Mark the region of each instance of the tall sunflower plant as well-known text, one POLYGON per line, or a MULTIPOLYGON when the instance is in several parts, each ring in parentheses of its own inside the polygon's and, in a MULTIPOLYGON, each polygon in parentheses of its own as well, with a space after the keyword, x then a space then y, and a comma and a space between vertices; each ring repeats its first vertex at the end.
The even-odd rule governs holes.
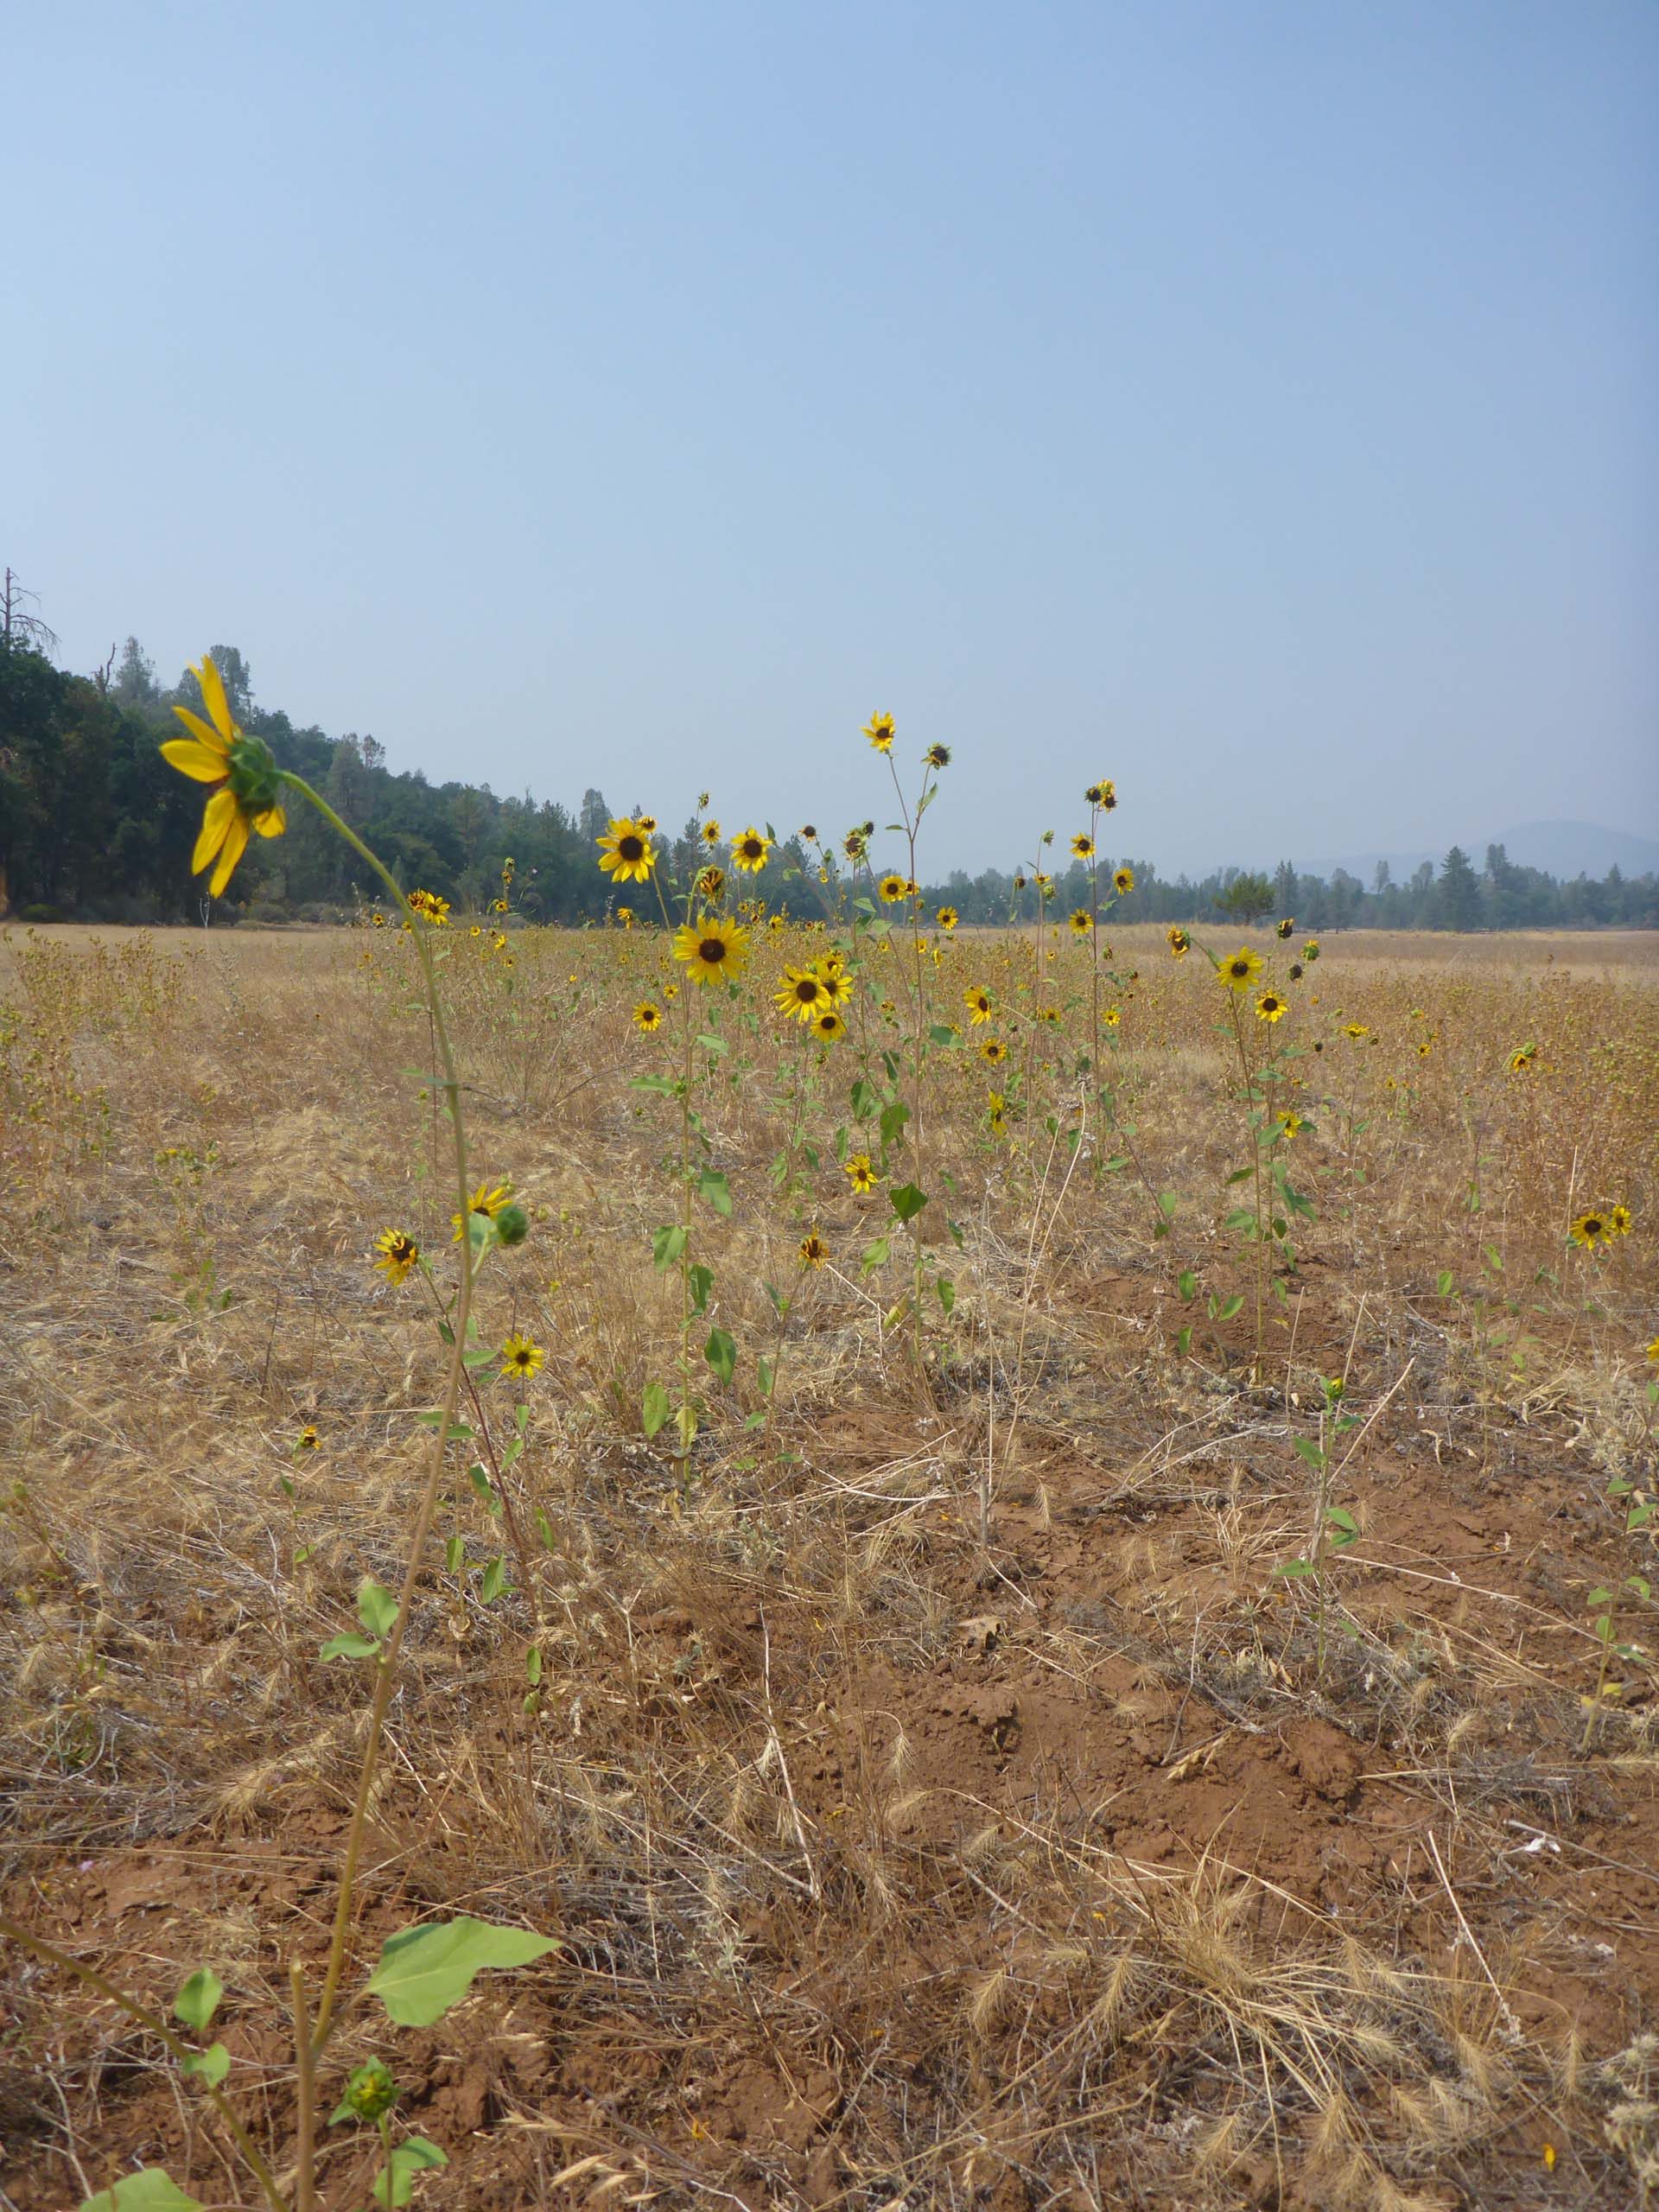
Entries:
MULTIPOLYGON (((480 1973, 528 1966, 559 1948, 550 1936, 467 1916, 410 1925, 386 1937, 373 1971, 361 1974, 356 1917, 361 1855, 412 1605, 431 1567, 429 1550, 452 1448, 470 1434, 456 1417, 469 1364, 480 1353, 474 1302, 480 1271, 492 1252, 523 1241, 529 1224, 505 1185, 474 1193, 470 1180, 462 1094, 433 942, 448 921, 446 902, 422 891, 406 894, 389 869, 306 780, 278 766, 266 742, 238 725, 210 655, 194 669, 207 715, 176 708, 188 734, 163 744, 163 757, 208 792, 192 863, 216 897, 226 890, 252 837, 284 835, 292 804, 310 804, 372 871, 413 934, 437 1056, 434 1078, 449 1127, 459 1222, 453 1289, 439 1298, 439 1328, 448 1351, 440 1404, 424 1418, 432 1433, 399 1586, 394 1591, 365 1576, 356 1592, 356 1627, 328 1639, 319 1656, 370 1665, 372 1686, 352 1809, 332 1878, 331 1935, 319 1985, 298 1957, 289 1961, 286 1974, 295 2120, 286 2155, 270 2149, 269 2075, 243 2102, 230 2091, 231 2053, 212 2032, 225 1987, 210 1963, 194 1968, 170 2000, 150 2001, 111 1980, 35 1929, 0 1914, 0 1936, 92 1990, 157 2040, 175 2064, 185 2094, 200 2097, 223 2132, 227 2151, 270 2212, 316 2212, 323 2125, 372 2125, 383 2162, 370 2189, 381 2203, 406 2203, 416 2174, 447 2163, 442 2151, 397 2120, 397 2086, 389 2065, 377 2056, 330 2082, 333 2044, 340 2022, 372 1999, 387 2028, 429 2027, 464 1999, 480 1973)), ((202 2209, 162 2167, 150 2167, 86 2202, 83 2212, 124 2203, 202 2209)), ((390 1229, 378 1240, 377 1264, 393 1283, 428 1267, 415 1237, 390 1229)))
MULTIPOLYGON (((720 1217, 730 1217, 734 1202, 728 1173, 718 1164, 699 1097, 732 1048, 721 1024, 721 1008, 735 1000, 753 951, 753 928, 728 908, 731 878, 712 854, 721 844, 719 824, 706 818, 710 795, 702 793, 689 830, 694 864, 679 887, 669 883, 654 817, 648 815, 614 819, 599 840, 599 866, 616 884, 648 886, 656 897, 679 980, 673 986, 678 1020, 678 1065, 673 1073, 652 1072, 634 1077, 633 1087, 678 1106, 679 1128, 675 1217, 657 1226, 651 1243, 656 1272, 677 1274, 680 1294, 677 1389, 653 1376, 645 1384, 639 1411, 644 1434, 652 1440, 672 1421, 683 1502, 690 1495, 693 1448, 701 1424, 702 1381, 693 1339, 702 1323, 709 1325, 701 1349, 701 1370, 722 1389, 733 1388, 740 1356, 736 1339, 718 1314, 715 1270, 700 1258, 695 1241, 699 1202, 720 1217), (669 906, 671 890, 678 907, 677 918, 669 906)), ((728 844, 732 870, 753 881, 766 870, 777 839, 769 823, 764 831, 751 825, 728 844)))
MULTIPOLYGON (((1208 1293, 1205 1313, 1213 1325, 1224 1325, 1251 1303, 1253 1347, 1250 1380, 1259 1385, 1264 1375, 1268 1300, 1287 1307, 1298 1265, 1293 1230, 1297 1222, 1316 1218, 1314 1202, 1292 1178, 1290 1163, 1295 1142, 1316 1135, 1314 1123, 1297 1109, 1298 1062, 1306 1050, 1285 1025, 1294 1006, 1288 992, 1305 974, 1306 959, 1293 962, 1282 987, 1262 957, 1246 943, 1223 956, 1198 945, 1224 998, 1216 1029, 1228 1040, 1237 1071, 1236 1088, 1247 1157, 1224 1178, 1224 1189, 1249 1186, 1225 1215, 1221 1227, 1235 1237, 1249 1290, 1208 1293)), ((1184 927, 1169 931, 1170 952, 1182 960, 1197 942, 1184 927)), ((1187 1268, 1177 1278, 1180 1296, 1190 1309, 1198 1294, 1196 1272, 1187 1268)), ((1176 1344, 1182 1357, 1191 1349, 1192 1325, 1183 1324, 1176 1344)), ((1295 923, 1287 916, 1275 925, 1281 943, 1293 935, 1295 923)))

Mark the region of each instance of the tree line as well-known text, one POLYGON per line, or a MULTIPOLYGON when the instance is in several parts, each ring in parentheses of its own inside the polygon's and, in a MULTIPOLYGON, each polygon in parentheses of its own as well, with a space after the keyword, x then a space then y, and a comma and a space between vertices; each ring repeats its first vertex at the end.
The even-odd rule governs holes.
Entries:
MULTIPOLYGON (((350 853, 305 811, 295 810, 281 840, 255 840, 226 897, 207 908, 190 868, 201 795, 163 763, 157 747, 177 729, 173 704, 202 705, 193 674, 166 688, 134 638, 91 678, 56 667, 45 627, 13 604, 9 575, 0 629, 0 918, 125 922, 332 920, 349 917, 373 891, 350 853)), ((567 923, 604 918, 618 897, 594 864, 594 842, 613 813, 602 792, 589 787, 576 807, 391 769, 380 741, 353 733, 334 738, 256 703, 245 658, 234 646, 212 648, 238 721, 270 743, 278 762, 310 779, 410 887, 425 886, 462 910, 483 908, 496 892, 504 860, 515 860, 514 906, 531 920, 567 923)), ((1393 882, 1384 865, 1369 887, 1339 868, 1327 880, 1282 862, 1274 876, 1232 868, 1166 881, 1150 861, 1127 856, 1136 886, 1118 911, 1124 920, 1250 922, 1289 913, 1305 928, 1659 927, 1659 882, 1653 875, 1560 881, 1489 848, 1482 867, 1454 846, 1438 870, 1426 862, 1406 882, 1393 882)), ((1035 918, 1039 889, 1010 872, 957 873, 924 889, 929 909, 950 906, 969 925, 1035 918)), ((815 853, 797 836, 785 836, 758 885, 772 903, 809 917, 829 910, 815 853)), ((691 822, 677 835, 657 833, 671 873, 681 879, 712 858, 691 822)), ((1053 877, 1046 910, 1064 915, 1091 903, 1086 868, 1075 861, 1053 877)))

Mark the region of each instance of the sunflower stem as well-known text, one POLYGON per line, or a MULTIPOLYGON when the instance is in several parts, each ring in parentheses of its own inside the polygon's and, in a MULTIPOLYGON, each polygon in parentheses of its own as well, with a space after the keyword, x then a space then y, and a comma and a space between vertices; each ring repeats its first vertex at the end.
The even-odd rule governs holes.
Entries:
MULTIPOLYGON (((410 923, 442 1065, 450 1121, 461 1235, 460 1271, 450 1351, 441 1408, 393 1622, 376 1664, 376 1679, 368 1729, 338 1884, 327 1963, 310 2040, 310 2058, 314 2069, 325 2049, 334 2024, 336 2002, 348 1951, 357 1876, 383 1736, 406 1631, 440 1492, 449 1436, 458 1406, 477 1262, 472 1236, 467 1154, 459 1078, 425 921, 410 923)), ((408 897, 380 859, 303 779, 284 771, 279 779, 306 798, 353 850, 373 868, 403 914, 409 915, 408 897)))

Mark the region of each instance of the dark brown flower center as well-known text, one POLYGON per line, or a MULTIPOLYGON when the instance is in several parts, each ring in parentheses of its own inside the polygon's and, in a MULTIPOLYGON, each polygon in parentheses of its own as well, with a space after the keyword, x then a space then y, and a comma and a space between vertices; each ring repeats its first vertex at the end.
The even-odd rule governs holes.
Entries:
POLYGON ((617 850, 620 858, 631 863, 637 862, 643 859, 645 849, 644 840, 636 835, 626 835, 618 841, 617 850))
POLYGON ((728 949, 724 940, 717 937, 708 937, 700 941, 698 947, 698 957, 706 963, 717 966, 726 957, 728 949))

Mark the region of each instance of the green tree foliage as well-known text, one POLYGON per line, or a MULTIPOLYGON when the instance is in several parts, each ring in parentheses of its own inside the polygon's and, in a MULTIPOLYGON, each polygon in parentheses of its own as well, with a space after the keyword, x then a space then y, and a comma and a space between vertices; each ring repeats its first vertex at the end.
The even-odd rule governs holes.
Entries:
POLYGON ((1257 922, 1272 910, 1275 903, 1275 884, 1264 874, 1254 872, 1242 872, 1234 876, 1215 902, 1217 912, 1224 918, 1248 925, 1257 922))

